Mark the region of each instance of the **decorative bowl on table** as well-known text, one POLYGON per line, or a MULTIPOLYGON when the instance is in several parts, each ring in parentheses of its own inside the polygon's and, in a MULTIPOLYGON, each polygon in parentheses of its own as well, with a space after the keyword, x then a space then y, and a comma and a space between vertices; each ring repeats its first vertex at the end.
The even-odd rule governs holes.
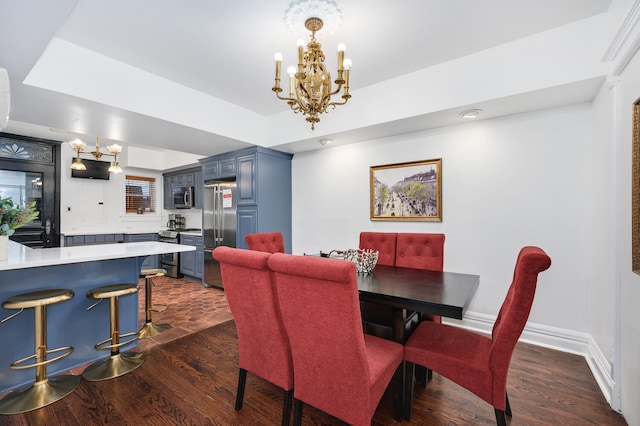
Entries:
POLYGON ((349 260, 355 263, 356 269, 359 274, 370 274, 373 269, 376 265, 378 258, 379 252, 375 250, 365 249, 347 249, 344 254, 344 259, 349 260))

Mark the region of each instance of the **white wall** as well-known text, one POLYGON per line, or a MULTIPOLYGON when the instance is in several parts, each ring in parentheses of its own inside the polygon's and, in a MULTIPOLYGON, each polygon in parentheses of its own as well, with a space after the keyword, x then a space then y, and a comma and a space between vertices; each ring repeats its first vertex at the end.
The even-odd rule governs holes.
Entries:
POLYGON ((636 54, 621 76, 619 93, 620 97, 620 133, 618 159, 620 166, 618 170, 619 185, 617 189, 620 201, 618 219, 620 234, 620 274, 621 280, 620 295, 621 303, 620 307, 621 360, 620 370, 621 382, 621 395, 622 411, 629 425, 634 426, 640 425, 640 406, 638 402, 640 395, 640 324, 638 320, 638 303, 640 299, 640 277, 631 271, 631 184, 632 180, 631 165, 632 141, 632 123, 631 106, 640 96, 640 54, 636 54))
POLYGON ((359 231, 440 232, 446 233, 444 270, 480 274, 480 286, 469 308, 470 312, 496 316, 511 279, 518 250, 525 245, 538 245, 548 252, 553 261, 551 268, 540 276, 538 290, 530 318, 530 322, 580 333, 588 331, 588 290, 592 277, 589 268, 592 258, 592 150, 591 105, 579 104, 570 107, 476 122, 468 124, 295 155, 293 161, 293 253, 357 247, 359 231), (429 159, 442 157, 443 219, 441 223, 419 222, 372 222, 369 218, 369 166, 429 159))

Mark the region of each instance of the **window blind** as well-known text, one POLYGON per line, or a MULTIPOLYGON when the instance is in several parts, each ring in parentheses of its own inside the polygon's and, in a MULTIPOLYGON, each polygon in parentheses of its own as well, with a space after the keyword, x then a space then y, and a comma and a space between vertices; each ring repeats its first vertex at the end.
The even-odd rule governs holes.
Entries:
POLYGON ((139 209, 144 212, 155 212, 156 204, 156 178, 127 175, 125 180, 126 190, 126 212, 130 212, 137 213, 139 209))

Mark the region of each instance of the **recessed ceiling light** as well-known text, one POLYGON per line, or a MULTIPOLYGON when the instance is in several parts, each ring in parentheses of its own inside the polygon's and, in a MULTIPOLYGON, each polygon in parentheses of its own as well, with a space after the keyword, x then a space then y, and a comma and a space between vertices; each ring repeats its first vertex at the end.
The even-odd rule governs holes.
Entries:
POLYGON ((461 112, 459 115, 464 118, 477 118, 483 111, 480 109, 471 109, 461 112))
POLYGON ((334 141, 330 139, 323 139, 318 142, 323 146, 330 144, 334 141))

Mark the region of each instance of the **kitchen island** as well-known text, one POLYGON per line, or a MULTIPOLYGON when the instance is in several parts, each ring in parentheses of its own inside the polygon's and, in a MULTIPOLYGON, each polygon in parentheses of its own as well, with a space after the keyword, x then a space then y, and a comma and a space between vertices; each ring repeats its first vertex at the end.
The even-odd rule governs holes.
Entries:
MULTIPOLYGON (((54 348, 70 345, 74 347, 73 353, 64 359, 48 364, 47 371, 50 376, 109 356, 109 351, 94 349, 96 343, 109 337, 109 304, 106 300, 89 311, 85 310, 95 301, 86 298, 87 291, 95 287, 120 283, 137 283, 142 264, 147 256, 176 252, 194 251, 196 247, 156 242, 125 243, 40 249, 32 249, 14 242, 9 241, 9 259, 0 262, 0 304, 10 296, 33 291, 56 288, 71 289, 76 294, 71 300, 49 306, 47 310, 47 347, 54 348)), ((33 381, 35 376, 34 369, 12 370, 8 366, 16 360, 34 354, 34 318, 33 309, 28 309, 0 326, 0 393, 33 381)), ((138 330, 138 294, 120 298, 120 328, 122 333, 138 330)), ((18 311, 0 308, 0 319, 8 317, 18 311)), ((130 349, 135 343, 122 349, 130 349)))

